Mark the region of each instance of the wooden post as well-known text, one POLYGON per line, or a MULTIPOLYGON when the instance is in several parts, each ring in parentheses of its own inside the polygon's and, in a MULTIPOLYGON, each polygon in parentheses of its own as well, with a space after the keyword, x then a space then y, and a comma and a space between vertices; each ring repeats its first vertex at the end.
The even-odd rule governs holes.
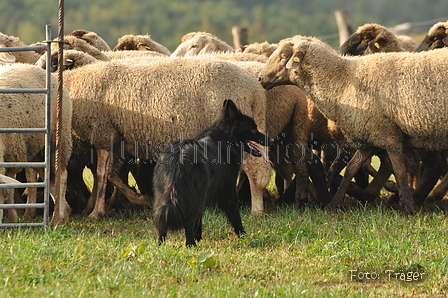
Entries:
POLYGON ((344 11, 338 10, 334 12, 336 20, 339 33, 339 37, 340 45, 344 43, 348 38, 350 35, 354 33, 349 22, 346 11, 344 11))
POLYGON ((248 32, 246 28, 242 28, 238 26, 234 26, 232 29, 232 33, 234 46, 235 50, 239 50, 240 49, 244 46, 248 44, 248 32))

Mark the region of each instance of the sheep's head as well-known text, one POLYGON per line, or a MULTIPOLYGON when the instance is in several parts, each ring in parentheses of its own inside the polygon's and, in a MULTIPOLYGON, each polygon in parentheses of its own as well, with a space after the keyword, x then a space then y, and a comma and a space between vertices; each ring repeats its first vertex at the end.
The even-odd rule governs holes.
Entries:
POLYGON ((113 49, 113 51, 151 51, 160 53, 169 56, 171 53, 167 48, 151 39, 151 35, 125 35, 118 39, 118 43, 113 49))
POLYGON ((106 41, 100 37, 94 32, 80 29, 76 30, 75 30, 71 33, 68 35, 74 36, 85 41, 91 45, 95 47, 101 51, 110 51, 110 48, 106 41))
POLYGON ((418 52, 432 50, 438 48, 448 47, 448 22, 439 22, 434 25, 429 29, 428 33, 422 41, 415 50, 415 52, 418 52))
POLYGON ((292 84, 289 79, 289 70, 286 66, 293 54, 293 43, 289 41, 278 44, 278 48, 272 53, 265 65, 259 74, 259 80, 263 87, 267 90, 271 89, 276 86, 283 85, 292 84))
MULTIPOLYGON (((0 52, 0 61, 6 62, 8 63, 12 63, 16 61, 16 57, 10 53, 8 52, 0 52)), ((0 48, 6 48, 6 46, 2 44, 0 44, 0 48)))
POLYGON ((371 54, 381 52, 404 51, 397 37, 393 33, 383 26, 376 24, 366 24, 362 26, 343 43, 339 49, 339 54, 355 55, 353 56, 371 54))
MULTIPOLYGON (((58 52, 56 51, 52 51, 51 56, 51 66, 50 71, 53 72, 57 71, 58 67, 58 52)), ((47 67, 47 55, 46 53, 42 55, 41 56, 35 64, 43 69, 46 69, 47 67)))
POLYGON ((252 44, 246 46, 241 49, 241 52, 248 53, 265 56, 269 58, 273 52, 277 49, 278 45, 276 44, 270 44, 266 41, 262 43, 259 43, 256 42, 252 44))
POLYGON ((118 43, 117 44, 113 49, 113 51, 129 51, 133 50, 144 51, 154 51, 154 47, 151 40, 150 35, 145 36, 141 35, 125 35, 118 39, 118 43))
MULTIPOLYGON (((92 63, 99 61, 87 53, 75 50, 64 50, 63 65, 63 70, 69 70, 73 69, 92 63)), ((58 61, 58 52, 53 52, 51 56, 51 67, 50 72, 56 72, 59 66, 58 61)), ((43 54, 36 64, 38 66, 46 70, 46 54, 43 54)))

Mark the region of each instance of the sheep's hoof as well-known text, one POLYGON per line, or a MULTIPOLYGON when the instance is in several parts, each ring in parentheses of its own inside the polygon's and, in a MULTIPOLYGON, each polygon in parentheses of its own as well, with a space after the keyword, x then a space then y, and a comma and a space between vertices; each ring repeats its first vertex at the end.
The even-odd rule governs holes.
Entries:
POLYGON ((69 215, 63 216, 57 214, 53 214, 51 221, 52 224, 56 224, 56 225, 60 224, 64 224, 69 222, 69 215))
POLYGON ((36 209, 27 209, 24 214, 24 218, 27 219, 34 219, 36 216, 36 209))
POLYGON ((88 218, 93 220, 97 220, 101 217, 105 215, 94 211, 88 215, 88 218))
POLYGON ((330 203, 326 205, 323 210, 325 211, 323 212, 333 212, 338 208, 337 204, 331 203, 330 203))
POLYGON ((399 206, 400 208, 406 215, 410 215, 415 213, 415 209, 413 204, 412 203, 408 201, 400 200, 399 206))

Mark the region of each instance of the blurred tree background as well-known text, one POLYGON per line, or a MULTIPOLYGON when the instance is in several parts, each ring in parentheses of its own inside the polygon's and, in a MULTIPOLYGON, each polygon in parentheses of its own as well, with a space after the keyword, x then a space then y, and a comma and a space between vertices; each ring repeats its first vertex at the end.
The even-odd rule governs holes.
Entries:
MULTIPOLYGON (((126 34, 150 34, 153 39, 173 51, 180 42, 181 36, 192 31, 206 31, 214 34, 233 46, 231 30, 234 25, 248 29, 249 43, 267 41, 273 43, 296 34, 317 36, 333 46, 338 46, 337 26, 334 15, 334 10, 346 10, 353 29, 366 23, 377 23, 389 27, 408 22, 420 27, 421 32, 426 32, 436 21, 444 21, 448 19, 448 1, 444 0, 335 0, 331 1, 323 0, 306 1, 302 0, 181 0, 66 0, 65 4, 65 34, 77 29, 92 30, 105 39, 112 48, 116 45, 118 38, 126 34)), ((58 0, 9 0, 0 2, 0 32, 6 34, 20 37, 25 43, 30 44, 45 39, 45 24, 51 24, 53 37, 57 36, 58 12, 58 0)))

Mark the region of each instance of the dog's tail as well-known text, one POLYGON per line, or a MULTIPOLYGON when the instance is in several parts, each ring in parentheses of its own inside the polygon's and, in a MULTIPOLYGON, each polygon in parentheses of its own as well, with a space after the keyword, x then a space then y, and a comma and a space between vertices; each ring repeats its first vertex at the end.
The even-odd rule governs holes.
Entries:
POLYGON ((178 207, 173 204, 172 201, 168 201, 168 203, 160 206, 155 210, 154 215, 154 221, 155 225, 158 230, 181 230, 184 226, 184 222, 183 217, 178 207))

